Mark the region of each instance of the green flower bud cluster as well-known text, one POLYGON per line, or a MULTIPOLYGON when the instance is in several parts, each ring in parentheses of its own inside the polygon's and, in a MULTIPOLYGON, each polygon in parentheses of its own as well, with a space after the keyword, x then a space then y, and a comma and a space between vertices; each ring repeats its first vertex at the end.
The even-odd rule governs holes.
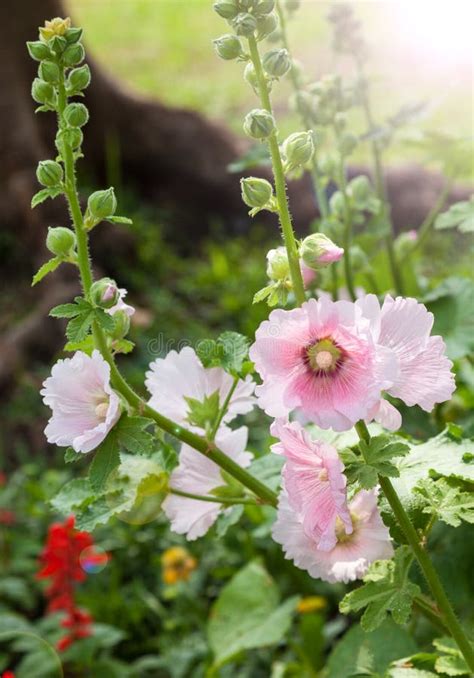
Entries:
POLYGON ((248 206, 252 208, 249 213, 251 216, 255 216, 258 212, 264 209, 271 211, 277 211, 276 199, 273 193, 273 186, 266 180, 261 178, 251 177, 241 179, 241 191, 243 202, 248 206))
MULTIPOLYGON (((214 5, 214 10, 229 23, 237 36, 247 38, 254 35, 260 41, 272 33, 278 25, 278 18, 275 9, 275 0, 218 0, 214 5)), ((243 51, 237 52, 237 42, 230 43, 229 36, 223 36, 213 43, 218 54, 223 59, 245 58, 243 51)))
POLYGON ((351 54, 359 59, 359 60, 366 57, 367 48, 361 30, 361 23, 355 18, 353 8, 347 3, 334 3, 331 10, 328 15, 328 19, 333 27, 333 49, 337 52, 351 54))
POLYGON ((115 214, 117 207, 117 202, 113 187, 107 188, 109 189, 97 191, 90 195, 84 219, 84 224, 88 231, 102 221, 115 214))
POLYGON ((315 149, 313 135, 312 131, 300 132, 291 134, 282 144, 282 153, 285 160, 284 169, 286 173, 291 173, 299 172, 310 163, 314 155, 315 149))
POLYGON ((39 163, 36 171, 36 175, 39 183, 48 188, 58 187, 61 183, 63 178, 63 168, 58 162, 51 160, 39 161, 39 163))
POLYGON ((354 103, 354 98, 353 91, 345 89, 339 76, 327 75, 319 81, 308 86, 307 90, 301 90, 293 97, 292 104, 293 108, 299 112, 305 120, 315 125, 324 126, 335 123, 341 131, 345 126, 345 118, 342 114, 350 108, 354 103))
POLYGON ((273 115, 264 109, 254 109, 248 113, 245 118, 243 128, 245 133, 249 136, 255 139, 260 139, 260 140, 268 138, 277 129, 273 115))
POLYGON ((47 249, 54 255, 62 259, 67 259, 74 256, 76 245, 76 238, 75 234, 71 229, 63 227, 49 227, 46 242, 47 249))
POLYGON ((351 202, 353 208, 358 211, 364 211, 376 214, 380 208, 380 201, 376 196, 373 188, 368 177, 361 175, 350 181, 347 187, 347 194, 351 202))
POLYGON ((292 65, 288 51, 285 49, 273 49, 264 54, 262 61, 263 68, 266 74, 272 78, 278 78, 284 76, 290 69, 292 65))

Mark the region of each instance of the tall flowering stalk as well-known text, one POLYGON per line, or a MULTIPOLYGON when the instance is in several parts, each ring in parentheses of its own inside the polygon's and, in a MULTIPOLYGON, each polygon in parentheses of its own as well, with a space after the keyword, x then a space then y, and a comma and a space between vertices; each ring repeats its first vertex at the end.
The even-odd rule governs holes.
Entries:
POLYGON ((54 523, 49 529, 46 545, 41 555, 42 569, 37 573, 37 578, 51 580, 46 592, 49 612, 64 612, 65 616, 61 622, 61 626, 66 629, 66 633, 58 642, 57 646, 60 651, 64 651, 73 644, 76 640, 90 636, 92 632, 91 626, 92 618, 90 614, 78 608, 75 598, 75 590, 77 585, 85 581, 87 575, 80 563, 80 557, 82 552, 93 545, 93 539, 89 533, 76 530, 74 526, 74 517, 72 516, 63 523, 54 523))
MULTIPOLYGON (((88 476, 89 495, 79 499, 64 487, 60 504, 68 504, 94 526, 114 513, 129 518, 151 496, 156 496, 175 531, 193 539, 205 534, 221 513, 235 504, 266 503, 279 509, 273 535, 297 565, 328 581, 350 581, 370 574, 371 563, 383 559, 387 579, 402 570, 405 583, 413 555, 400 546, 390 562, 393 546, 377 505, 377 484, 381 487, 426 577, 443 621, 472 668, 474 664, 473 650, 452 609, 424 547, 390 481, 397 471, 390 459, 407 453, 407 445, 385 435, 371 439, 365 423, 375 419, 391 431, 400 427, 401 416, 384 395, 388 394, 428 410, 452 396, 454 381, 441 337, 431 336, 433 317, 417 300, 387 297, 382 304, 371 294, 355 302, 306 299, 305 284, 309 285, 315 271, 341 258, 343 251, 321 233, 296 242, 286 194, 285 174, 299 172, 314 158, 314 139, 309 131, 291 135, 280 145, 270 97, 270 86, 290 68, 287 52, 276 49, 261 55, 259 43, 277 27, 274 0, 220 0, 215 7, 235 31, 216 40, 216 50, 222 58, 246 60, 245 77, 259 96, 261 108, 250 111, 243 126, 248 135, 269 144, 275 184, 255 177, 242 181, 242 196, 253 214, 264 208, 278 213, 286 251, 276 250, 268 259, 272 285, 262 293, 275 306, 279 301, 278 291, 292 289, 298 307, 291 310, 276 309, 260 327, 249 353, 246 339, 229 331, 195 351, 188 348, 155 361, 147 375, 148 402, 133 391, 116 366, 115 355, 134 348, 127 336, 133 309, 122 301, 126 293, 111 279, 94 280, 89 253, 89 235, 101 222, 128 223, 128 219, 116 215, 117 201, 112 188, 92 193, 83 212, 76 186, 75 165, 81 156, 82 130, 89 118, 85 104, 68 101, 88 87, 90 75, 81 41, 82 29, 73 28, 68 19, 53 19, 40 29, 40 40, 28 45, 31 56, 40 63, 31 93, 42 111, 55 111, 58 119, 57 158, 41 162, 36 175, 44 187, 33 199, 33 207, 49 197, 66 196, 74 229, 59 227, 48 232, 47 245, 53 256, 34 277, 34 284, 63 263, 78 267, 84 295, 51 311, 52 316, 68 319, 66 348, 75 356, 57 363, 41 394, 53 413, 45 432, 49 441, 68 448, 66 456, 94 453, 88 476), (259 405, 277 420, 272 431, 281 439, 273 451, 286 457, 280 498, 248 470, 253 456, 246 450, 247 427, 231 428, 235 415, 249 412, 255 404, 250 355, 263 382, 256 390, 259 405), (355 426, 361 443, 344 453, 311 438, 288 418, 296 414, 322 427, 343 431, 355 426), (162 456, 155 462, 156 437, 148 431, 153 425, 181 442, 178 464, 167 470, 162 456)), ((54 577, 50 592, 56 609, 68 610, 65 626, 72 629, 63 641, 64 647, 88 630, 89 620, 75 609, 71 584, 82 577, 73 561, 88 539, 68 521, 51 532, 40 577, 54 577)), ((405 593, 409 601, 396 618, 406 619, 413 601, 433 619, 438 611, 419 601, 419 588, 410 583, 405 593)), ((356 197, 356 186, 343 186, 342 204, 356 197)))

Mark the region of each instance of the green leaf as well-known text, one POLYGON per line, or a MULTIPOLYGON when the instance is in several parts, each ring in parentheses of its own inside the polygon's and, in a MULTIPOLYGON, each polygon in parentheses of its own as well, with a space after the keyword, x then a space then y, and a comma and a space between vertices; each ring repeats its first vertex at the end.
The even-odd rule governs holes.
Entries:
POLYGON ((133 454, 149 456, 153 450, 154 446, 154 437, 144 429, 155 424, 151 419, 137 416, 133 417, 126 416, 121 418, 115 428, 115 430, 120 448, 124 449, 133 454))
POLYGON ((470 671, 459 649, 452 638, 445 637, 433 640, 433 644, 439 652, 445 653, 435 661, 435 668, 438 673, 443 673, 452 676, 471 675, 470 671))
POLYGON ((386 618, 389 612, 397 624, 404 624, 409 620, 413 598, 420 593, 420 588, 408 580, 408 573, 414 558, 409 547, 402 546, 397 549, 393 560, 377 561, 371 565, 363 580, 365 582, 362 586, 346 595, 341 602, 339 608, 342 613, 347 614, 365 609, 361 622, 362 628, 368 632, 375 630, 386 618))
POLYGON ((421 481, 415 486, 414 491, 421 495, 424 499, 427 505, 423 508, 424 513, 433 515, 444 522, 453 527, 458 527, 463 520, 469 523, 474 523, 474 493, 470 492, 463 492, 460 487, 444 477, 436 481, 429 479, 425 479, 421 481))
POLYGON ((369 445, 364 441, 359 441, 359 447, 363 455, 358 455, 352 450, 344 450, 341 457, 346 467, 346 471, 348 478, 352 481, 357 481, 363 489, 371 489, 377 484, 379 475, 386 477, 399 477, 399 472, 397 467, 392 461, 393 458, 404 456, 408 453, 410 448, 405 444, 387 435, 381 435, 371 438, 369 445))
POLYGON ((103 309, 99 308, 94 308, 94 320, 106 331, 111 333, 114 329, 115 325, 113 317, 109 314, 106 313, 103 309))
POLYGON ((253 301, 252 303, 255 304, 263 301, 269 297, 272 293, 276 284, 273 283, 259 290, 254 294, 253 301))
POLYGON ((69 447, 70 448, 67 448, 64 456, 64 460, 66 464, 70 463, 74 463, 85 458, 83 453, 76 452, 73 448, 69 447))
POLYGON ((236 505, 231 508, 226 510, 220 514, 217 520, 216 525, 216 533, 217 537, 222 538, 226 533, 229 528, 237 523, 240 519, 243 513, 244 508, 243 505, 236 505))
POLYGON ((89 310, 81 312, 68 323, 66 330, 66 336, 70 342, 80 342, 84 340, 90 332, 92 324, 95 318, 95 310, 91 306, 89 310))
POLYGON ((268 453, 254 460, 250 465, 249 472, 255 477, 274 491, 279 489, 281 482, 281 471, 285 460, 283 456, 270 453, 268 453))
POLYGON ((87 478, 75 478, 64 485, 61 489, 50 501, 52 508, 59 513, 67 516, 82 508, 88 503, 92 501, 96 497, 87 478))
POLYGON ((327 666, 327 678, 351 678, 363 672, 373 676, 385 676, 390 664, 401 657, 409 656, 416 652, 416 646, 412 635, 394 623, 391 619, 387 619, 378 629, 371 633, 365 633, 359 624, 355 624, 344 634, 342 638, 335 646, 328 659, 327 666))
POLYGON ((242 651, 276 644, 283 638, 290 625, 297 601, 297 597, 291 598, 280 605, 278 587, 260 563, 252 561, 237 573, 223 589, 211 610, 208 626, 208 637, 211 648, 215 656, 215 665, 220 666, 242 651))
POLYGON ((188 405, 188 412, 187 419, 190 424, 206 430, 211 428, 216 420, 219 412, 220 404, 220 400, 219 391, 217 390, 209 396, 205 396, 202 402, 190 397, 184 397, 188 405))
POLYGON ((92 335, 88 335, 85 339, 79 342, 67 342, 64 347, 64 351, 71 352, 82 351, 88 354, 90 356, 95 348, 94 340, 92 335))
POLYGON ((469 233, 474 232, 474 196, 471 196, 470 200, 459 202, 453 205, 445 212, 439 215, 436 220, 434 225, 436 229, 443 229, 456 228, 463 233, 469 233))
POLYGON ((49 314, 51 317, 62 318, 73 318, 77 316, 81 313, 81 308, 75 303, 65 303, 57 306, 50 310, 49 314))
POLYGON ((437 287, 424 297, 423 301, 434 316, 433 334, 440 334, 446 342, 448 356, 453 360, 459 359, 474 352, 474 282, 470 278, 452 277, 446 279, 437 287))
POLYGON ((31 203, 31 208, 34 209, 38 205, 42 203, 49 198, 53 199, 58 196, 63 192, 62 188, 58 187, 59 188, 45 188, 36 193, 33 197, 31 203))
POLYGON ((118 438, 116 430, 112 429, 100 446, 95 451, 93 460, 89 468, 89 481, 94 491, 99 494, 103 491, 110 475, 120 464, 120 460, 118 438))
POLYGON ((249 341, 247 337, 236 332, 228 331, 221 334, 216 342, 223 347, 222 366, 225 370, 237 376, 242 369, 244 363, 248 358, 249 341))
POLYGON ((112 349, 114 354, 128 354, 132 352, 135 346, 133 342, 126 339, 121 339, 117 340, 114 340, 112 344, 112 349))
POLYGON ((56 270, 63 261, 58 257, 54 257, 42 265, 33 278, 32 282, 32 286, 34 286, 39 282, 47 275, 52 272, 56 270))
POLYGON ((110 216, 105 219, 105 220, 112 223, 121 224, 132 225, 133 221, 129 218, 121 216, 110 216))

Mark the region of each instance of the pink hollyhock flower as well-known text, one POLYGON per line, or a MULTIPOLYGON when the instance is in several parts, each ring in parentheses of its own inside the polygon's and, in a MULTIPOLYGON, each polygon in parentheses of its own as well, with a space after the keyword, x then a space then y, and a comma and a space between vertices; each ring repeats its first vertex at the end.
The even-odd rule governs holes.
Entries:
POLYGON ((329 551, 320 549, 313 536, 306 532, 303 525, 303 518, 300 512, 296 511, 290 503, 287 492, 283 490, 280 496, 277 518, 272 530, 273 540, 282 545, 286 558, 292 560, 297 567, 308 571, 311 576, 331 583, 340 582, 346 583, 363 577, 371 563, 377 560, 392 558, 393 550, 388 529, 382 522, 377 506, 377 492, 363 490, 357 493, 349 504, 349 509, 353 526, 352 534, 347 535, 340 522, 336 526, 337 544, 329 551))
MULTIPOLYGON (((150 369, 146 374, 146 386, 151 394, 149 404, 161 413, 175 422, 188 426, 189 405, 186 398, 191 398, 200 402, 218 391, 220 404, 222 406, 233 385, 233 378, 220 367, 204 368, 193 348, 185 347, 180 352, 170 351, 164 359, 157 359, 150 365, 150 369)), ((234 419, 237 415, 247 413, 253 408, 256 401, 253 394, 255 385, 250 375, 244 381, 240 379, 230 399, 227 411, 223 418, 222 423, 226 424, 234 419)), ((198 427, 189 427, 198 431, 198 427)))
MULTIPOLYGON (((435 404, 449 400, 455 389, 454 375, 451 370, 453 364, 445 355, 445 344, 441 336, 430 336, 434 318, 424 305, 412 298, 386 297, 381 309, 378 301, 374 295, 369 295, 359 302, 365 316, 373 319, 373 336, 378 345, 393 351, 398 361, 398 373, 393 385, 386 390, 388 394, 400 399, 408 406, 418 405, 427 412, 431 411, 435 404)), ((401 417, 396 409, 384 400, 368 415, 391 430, 396 430, 401 424, 401 417)))
POLYGON ((346 478, 343 473, 344 467, 335 448, 330 444, 313 440, 299 423, 286 423, 282 420, 277 421, 271 426, 271 433, 281 441, 272 446, 272 451, 285 456, 287 460, 283 470, 283 476, 289 502, 293 509, 303 516, 303 529, 314 541, 320 550, 329 552, 337 545, 336 524, 339 524, 346 534, 352 534, 353 527, 346 500, 346 478))
MULTIPOLYGON (((105 310, 107 314, 114 316, 117 312, 122 311, 129 317, 133 316, 135 312, 135 308, 132 306, 124 302, 124 299, 128 293, 126 289, 122 288, 115 289, 119 294, 119 298, 116 304, 110 308, 105 310)), ((104 300, 108 300, 104 296, 104 300)))
POLYGON ((276 310, 271 313, 268 320, 262 323, 256 333, 256 340, 250 350, 250 356, 264 383, 256 389, 260 406, 272 417, 284 417, 294 409, 323 428, 332 428, 339 431, 348 429, 360 419, 364 419, 380 400, 382 391, 393 385, 397 377, 398 365, 397 358, 392 350, 377 345, 372 336, 374 320, 364 317, 359 304, 342 301, 334 302, 324 297, 318 301, 311 299, 299 308, 290 311, 276 310))
POLYGON ((45 380, 41 393, 44 403, 52 409, 52 415, 46 427, 45 432, 48 442, 63 446, 72 446, 75 451, 86 453, 96 448, 105 438, 120 416, 121 412, 119 396, 110 387, 110 367, 96 349, 91 356, 79 351, 71 358, 58 361, 52 370, 51 376, 45 380))
MULTIPOLYGON (((187 540, 193 540, 204 535, 217 519, 219 515, 225 508, 217 502, 211 502, 192 499, 170 493, 163 503, 163 510, 171 522, 171 529, 178 534, 186 534, 187 540)), ((182 444, 178 467, 173 471, 170 477, 170 488, 201 495, 209 495, 217 488, 225 485, 225 481, 222 476, 220 467, 186 444, 182 444)), ((248 432, 246 426, 235 430, 224 428, 220 430, 216 436, 216 444, 227 456, 244 468, 250 465, 253 455, 245 450, 248 432)))
POLYGON ((305 264, 314 269, 322 268, 340 260, 344 254, 344 249, 339 247, 325 235, 321 233, 316 233, 308 236, 302 241, 300 248, 300 255, 305 264))

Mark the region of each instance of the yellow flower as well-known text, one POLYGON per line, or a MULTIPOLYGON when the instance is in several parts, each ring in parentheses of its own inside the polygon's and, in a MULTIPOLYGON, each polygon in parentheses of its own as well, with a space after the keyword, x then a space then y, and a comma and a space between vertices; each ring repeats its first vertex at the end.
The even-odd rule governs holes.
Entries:
POLYGON ((162 578, 165 584, 171 585, 181 581, 188 581, 191 574, 197 567, 197 562, 184 547, 176 546, 168 549, 164 552, 161 558, 162 568, 162 578))
POLYGON ((68 16, 64 19, 57 17, 49 21, 45 21, 45 26, 39 28, 40 34, 42 38, 46 41, 50 39, 54 36, 63 36, 66 32, 71 26, 71 20, 68 16))
POLYGON ((297 610, 300 614, 304 614, 323 610, 326 606, 326 599, 321 596, 310 596, 301 599, 297 606, 297 610))

